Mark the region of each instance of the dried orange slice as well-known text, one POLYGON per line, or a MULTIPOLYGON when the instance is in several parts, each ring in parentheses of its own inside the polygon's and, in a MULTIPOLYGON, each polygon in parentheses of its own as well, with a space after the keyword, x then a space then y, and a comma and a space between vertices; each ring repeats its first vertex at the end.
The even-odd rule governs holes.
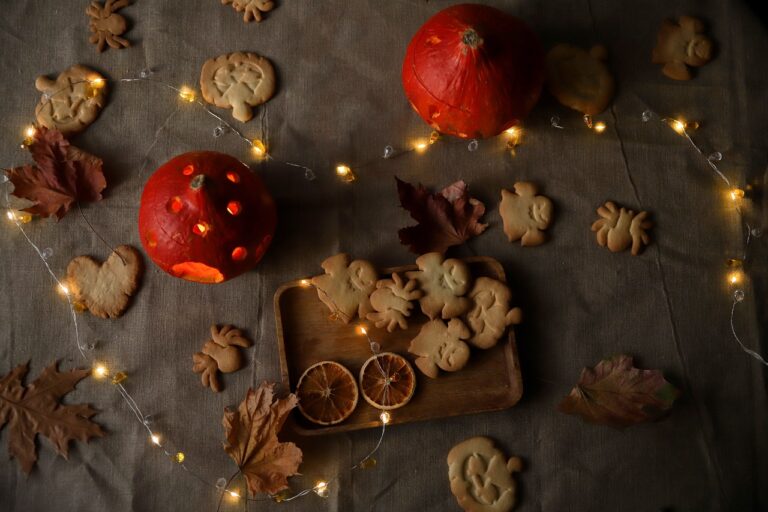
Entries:
POLYGON ((390 352, 384 352, 370 358, 365 362, 360 372, 360 387, 362 395, 367 402, 378 409, 387 410, 397 409, 407 404, 413 396, 416 385, 416 376, 409 362, 401 356, 390 352))
POLYGON ((333 361, 322 361, 309 367, 300 378, 296 388, 296 394, 299 399, 298 409, 309 420, 320 425, 332 425, 344 421, 354 410, 358 401, 358 391, 357 384, 351 372, 344 366, 333 361))

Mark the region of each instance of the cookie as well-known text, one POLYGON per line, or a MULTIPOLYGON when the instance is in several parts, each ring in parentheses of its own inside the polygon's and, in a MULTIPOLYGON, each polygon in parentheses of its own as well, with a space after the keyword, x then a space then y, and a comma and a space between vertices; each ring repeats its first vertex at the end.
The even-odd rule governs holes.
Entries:
POLYGON ((502 197, 499 209, 503 222, 503 229, 510 242, 520 240, 522 246, 536 246, 542 244, 546 240, 543 230, 547 229, 553 216, 553 209, 552 202, 545 196, 537 195, 537 189, 534 184, 527 182, 519 182, 514 184, 514 192, 502 188, 502 197))
POLYGON ((422 312, 431 319, 439 318, 448 319, 456 317, 466 312, 471 306, 471 302, 464 296, 470 288, 471 282, 471 275, 469 269, 465 263, 456 259, 443 260, 443 256, 438 252, 423 254, 416 260, 419 270, 406 273, 408 279, 416 279, 424 295, 419 299, 422 312))
POLYGON ((139 251, 130 246, 122 245, 116 248, 104 263, 100 263, 88 256, 79 256, 70 261, 67 267, 67 275, 66 282, 74 303, 87 309, 93 314, 102 318, 115 318, 121 316, 129 304, 130 298, 138 289, 143 268, 143 264, 139 251))
POLYGON ((392 273, 392 279, 384 279, 377 282, 375 291, 371 294, 370 299, 371 306, 376 311, 367 314, 367 319, 373 322, 377 328, 386 328, 388 332, 393 332, 398 326, 402 329, 407 329, 408 325, 406 318, 410 316, 413 305, 411 301, 421 298, 422 292, 417 287, 417 282, 411 278, 406 283, 398 273, 392 273))
POLYGON ((450 372, 458 371, 466 365, 469 359, 470 353, 468 345, 463 341, 470 337, 470 331, 460 319, 454 318, 449 321, 447 325, 441 319, 436 319, 424 324, 418 335, 411 341, 408 350, 411 354, 418 356, 415 362, 416 366, 426 375, 431 378, 438 378, 439 369, 450 372))
POLYGON ((522 318, 522 313, 520 308, 510 308, 511 293, 508 287, 503 283, 497 280, 485 277, 476 279, 473 287, 469 294, 469 298, 473 301, 473 305, 466 317, 467 322, 472 330, 472 336, 468 339, 469 343, 478 348, 485 349, 493 347, 503 335, 508 326, 519 324, 522 318))
POLYGON ((597 209, 597 213, 601 218, 592 223, 591 230, 596 233, 596 238, 599 245, 607 248, 612 252, 622 252, 631 246, 632 255, 638 255, 644 246, 650 244, 650 238, 646 231, 652 227, 651 221, 647 219, 649 213, 643 210, 637 214, 633 211, 620 207, 609 201, 597 209))
POLYGON ((90 5, 86 8, 86 14, 90 17, 89 24, 89 29, 92 33, 88 41, 96 45, 99 52, 101 53, 108 47, 115 49, 122 49, 130 46, 130 42, 120 36, 126 32, 127 28, 127 23, 124 17, 116 12, 123 7, 130 5, 130 0, 106 0, 105 4, 103 5, 96 1, 92 1, 90 5))
POLYGON ((652 53, 652 63, 657 64, 663 64, 662 73, 669 78, 676 80, 690 80, 693 76, 689 67, 700 67, 712 60, 714 43, 704 32, 704 25, 702 21, 696 18, 688 16, 681 16, 678 21, 664 20, 657 37, 657 44, 652 53))
POLYGON ((215 392, 220 392, 222 387, 218 377, 218 372, 225 373, 231 373, 241 369, 244 365, 243 355, 237 347, 247 348, 252 345, 251 341, 245 337, 241 331, 229 325, 224 325, 219 329, 215 324, 211 328, 211 338, 205 342, 200 352, 193 354, 193 371, 201 374, 201 381, 204 387, 209 387, 215 392))
POLYGON ((502 452, 496 448, 490 439, 483 437, 473 437, 458 444, 451 449, 447 458, 451 491, 465 512, 509 512, 514 507, 516 500, 516 484, 512 474, 522 470, 522 460, 517 457, 506 458, 502 452))
POLYGON ((349 323, 357 314, 361 318, 365 318, 372 309, 369 297, 376 287, 378 279, 377 271, 371 263, 363 260, 350 261, 348 254, 340 253, 325 260, 321 265, 326 274, 311 278, 311 284, 317 288, 318 296, 322 302, 326 304, 334 317, 345 323, 349 323))
POLYGON ((202 95, 206 102, 222 108, 231 108, 233 112, 233 117, 242 122, 247 122, 252 119, 253 113, 251 108, 263 104, 273 96, 275 89, 275 76, 273 67, 269 60, 254 53, 237 52, 218 56, 205 62, 202 68, 200 81, 202 95))
POLYGON ((105 79, 99 74, 82 65, 74 65, 61 73, 54 81, 42 75, 36 79, 35 86, 43 95, 35 110, 36 119, 38 123, 50 129, 57 129, 66 135, 81 132, 95 121, 106 102, 107 88, 105 79), (98 87, 93 86, 90 82, 98 82, 98 87))
POLYGON ((244 12, 243 16, 244 22, 248 23, 254 20, 258 22, 262 21, 263 17, 262 13, 270 12, 274 7, 274 1, 270 0, 221 0, 223 5, 227 5, 232 4, 233 8, 238 12, 244 12))
POLYGON ((567 44, 558 44, 549 51, 546 57, 547 77, 547 85, 550 92, 562 105, 589 115, 595 115, 605 110, 613 97, 615 90, 615 81, 605 62, 607 55, 605 47, 597 44, 588 51, 578 47, 567 44))

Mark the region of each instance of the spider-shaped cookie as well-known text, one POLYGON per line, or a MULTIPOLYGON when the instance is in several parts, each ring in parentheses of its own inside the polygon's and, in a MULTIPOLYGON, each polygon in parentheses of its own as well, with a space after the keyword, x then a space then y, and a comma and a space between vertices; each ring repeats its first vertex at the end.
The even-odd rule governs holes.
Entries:
POLYGON ((86 13, 91 19, 89 23, 89 28, 92 33, 89 39, 91 43, 96 44, 99 52, 103 52, 107 46, 116 49, 121 49, 130 46, 130 41, 120 37, 127 29, 127 24, 125 18, 121 15, 117 14, 116 11, 130 4, 130 0, 107 0, 103 6, 98 2, 94 1, 86 8, 86 13))
POLYGON ((407 329, 408 325, 405 318, 410 316, 413 305, 411 301, 416 300, 422 297, 422 292, 418 289, 416 280, 412 279, 405 282, 399 274, 393 272, 392 279, 382 279, 376 283, 376 290, 370 295, 370 303, 376 311, 367 314, 367 319, 374 322, 377 328, 386 328, 388 332, 393 332, 398 326, 402 329, 407 329))
POLYGON ((596 233, 597 242, 601 246, 607 246, 611 252, 618 252, 623 251, 630 247, 632 255, 638 255, 644 246, 650 244, 650 236, 645 232, 653 226, 648 218, 648 212, 642 211, 636 214, 634 211, 619 207, 609 200, 604 205, 599 207, 597 211, 601 218, 594 222, 591 229, 596 233))
POLYGON ((231 373, 242 368, 244 364, 242 353, 237 347, 247 348, 251 346, 251 341, 244 337, 241 331, 225 324, 220 330, 215 324, 211 328, 211 339, 205 342, 201 352, 193 354, 193 371, 201 374, 202 385, 209 387, 216 392, 221 391, 222 387, 216 372, 231 373))

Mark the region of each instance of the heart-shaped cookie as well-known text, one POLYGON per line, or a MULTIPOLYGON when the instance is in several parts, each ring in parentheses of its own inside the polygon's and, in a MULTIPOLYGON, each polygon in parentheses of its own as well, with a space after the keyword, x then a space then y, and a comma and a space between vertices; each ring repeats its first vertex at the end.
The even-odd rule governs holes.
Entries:
POLYGON ((133 247, 126 245, 122 245, 117 247, 105 262, 101 263, 88 256, 78 256, 71 261, 67 268, 67 283, 73 298, 73 302, 86 308, 93 314, 102 318, 115 318, 120 316, 128 306, 130 298, 138 288, 143 269, 143 265, 140 253, 133 247))

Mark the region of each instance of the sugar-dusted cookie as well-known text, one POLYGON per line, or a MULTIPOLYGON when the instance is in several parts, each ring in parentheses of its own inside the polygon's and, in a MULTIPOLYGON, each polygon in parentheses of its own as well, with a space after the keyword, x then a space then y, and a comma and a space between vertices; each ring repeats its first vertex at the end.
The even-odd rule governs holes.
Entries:
POLYGON ((345 323, 349 323, 357 314, 363 319, 372 310, 369 297, 376 287, 378 276, 377 271, 371 263, 363 260, 350 261, 349 255, 342 253, 326 258, 321 265, 326 274, 312 278, 311 283, 316 287, 320 300, 328 306, 333 316, 345 323))
POLYGON ((222 387, 217 375, 218 372, 225 373, 231 373, 241 369, 245 363, 242 353, 237 347, 246 348, 251 346, 252 342, 244 336, 240 330, 229 325, 225 325, 219 328, 214 324, 211 328, 211 338, 204 343, 201 352, 193 354, 193 371, 201 374, 201 379, 203 386, 209 387, 215 392, 220 392, 222 387))
POLYGON ((558 44, 549 51, 546 57, 547 75, 547 86, 552 95, 563 105, 586 114, 595 115, 606 109, 614 95, 615 87, 615 81, 605 62, 607 55, 606 47, 597 44, 588 51, 570 44, 558 44))
POLYGON ((416 366, 426 375, 431 378, 438 378, 439 369, 451 372, 460 370, 467 364, 470 354, 469 346, 463 341, 469 338, 471 332, 461 320, 453 318, 446 325, 441 319, 436 319, 424 324, 418 335, 411 341, 408 351, 418 357, 415 361, 416 366))
POLYGON ((466 312, 471 307, 471 302, 464 296, 470 288, 471 282, 471 274, 466 264, 460 260, 454 259, 444 260, 440 253, 435 252, 422 255, 416 260, 419 270, 405 273, 408 278, 417 280, 420 288, 424 294, 419 301, 423 313, 431 319, 439 318, 448 319, 456 317, 466 312))
POLYGON ((678 21, 664 20, 657 37, 657 44, 652 53, 652 63, 657 64, 663 64, 662 73, 668 77, 677 80, 690 80, 693 76, 688 66, 701 67, 712 59, 714 43, 704 32, 704 25, 702 21, 694 17, 686 16, 681 16, 678 21))
POLYGON ((67 267, 67 276, 66 283, 74 303, 86 308, 93 314, 102 318, 112 318, 119 317, 128 306, 131 297, 138 288, 143 268, 143 264, 139 251, 129 245, 121 245, 116 248, 104 263, 100 263, 89 256, 79 256, 70 261, 67 267))
POLYGON ((422 292, 417 287, 417 280, 411 279, 405 282, 399 274, 393 272, 392 279, 382 279, 376 283, 376 290, 371 294, 370 299, 371 306, 376 311, 367 314, 367 319, 373 322, 379 328, 386 328, 388 332, 393 332, 398 326, 402 329, 408 328, 406 317, 410 316, 413 306, 412 301, 421 298, 422 292))
POLYGON ((255 20, 258 22, 262 21, 263 14, 272 10, 275 4, 273 0, 221 0, 222 4, 225 5, 232 4, 233 8, 238 12, 243 12, 243 20, 247 23, 255 20))
POLYGON ((222 108, 231 108, 233 112, 233 117, 242 122, 247 122, 252 119, 253 115, 251 107, 257 106, 266 102, 273 96, 275 89, 275 74, 272 65, 268 59, 253 53, 236 52, 218 56, 205 62, 202 68, 200 81, 202 95, 206 102, 222 108))
POLYGON ((503 229, 510 242, 520 240, 522 246, 536 246, 541 244, 546 240, 543 232, 549 225, 553 216, 553 206, 549 198, 537 194, 537 189, 534 184, 527 182, 519 182, 514 184, 514 192, 502 188, 502 197, 499 209, 503 222, 503 229))
POLYGON ((632 255, 639 255, 644 245, 650 244, 650 238, 646 231, 652 227, 651 221, 647 219, 649 212, 643 211, 636 214, 633 210, 629 210, 618 206, 609 200, 597 209, 597 213, 601 218, 595 221, 591 228, 596 234, 597 243, 601 246, 607 246, 611 252, 622 252, 631 246, 632 255))
POLYGON ((89 28, 92 33, 88 41, 96 45, 99 52, 103 52, 108 47, 115 49, 121 49, 131 46, 129 41, 120 36, 126 32, 127 28, 127 23, 125 18, 121 15, 117 13, 118 10, 130 4, 130 0, 106 0, 103 6, 97 1, 92 1, 90 5, 86 8, 86 13, 89 17, 89 28))
POLYGON ((496 448, 490 439, 483 437, 473 437, 458 444, 451 449, 447 458, 451 491, 465 512, 509 512, 514 507, 516 500, 516 484, 512 474, 522 470, 522 460, 517 457, 506 458, 502 452, 496 448))
POLYGON ((495 345, 502 336, 508 326, 519 324, 523 318, 520 308, 510 308, 511 293, 507 285, 497 280, 486 277, 476 279, 473 287, 469 294, 469 298, 473 301, 473 306, 467 314, 466 319, 472 331, 472 336, 468 339, 469 343, 478 348, 487 349, 495 345))
POLYGON ((99 74, 82 65, 75 65, 63 71, 54 81, 42 75, 36 79, 35 86, 43 95, 35 110, 36 120, 42 125, 50 129, 56 129, 65 134, 79 133, 95 121, 106 102, 107 88, 105 79, 99 74), (98 86, 92 84, 97 82, 98 86))

